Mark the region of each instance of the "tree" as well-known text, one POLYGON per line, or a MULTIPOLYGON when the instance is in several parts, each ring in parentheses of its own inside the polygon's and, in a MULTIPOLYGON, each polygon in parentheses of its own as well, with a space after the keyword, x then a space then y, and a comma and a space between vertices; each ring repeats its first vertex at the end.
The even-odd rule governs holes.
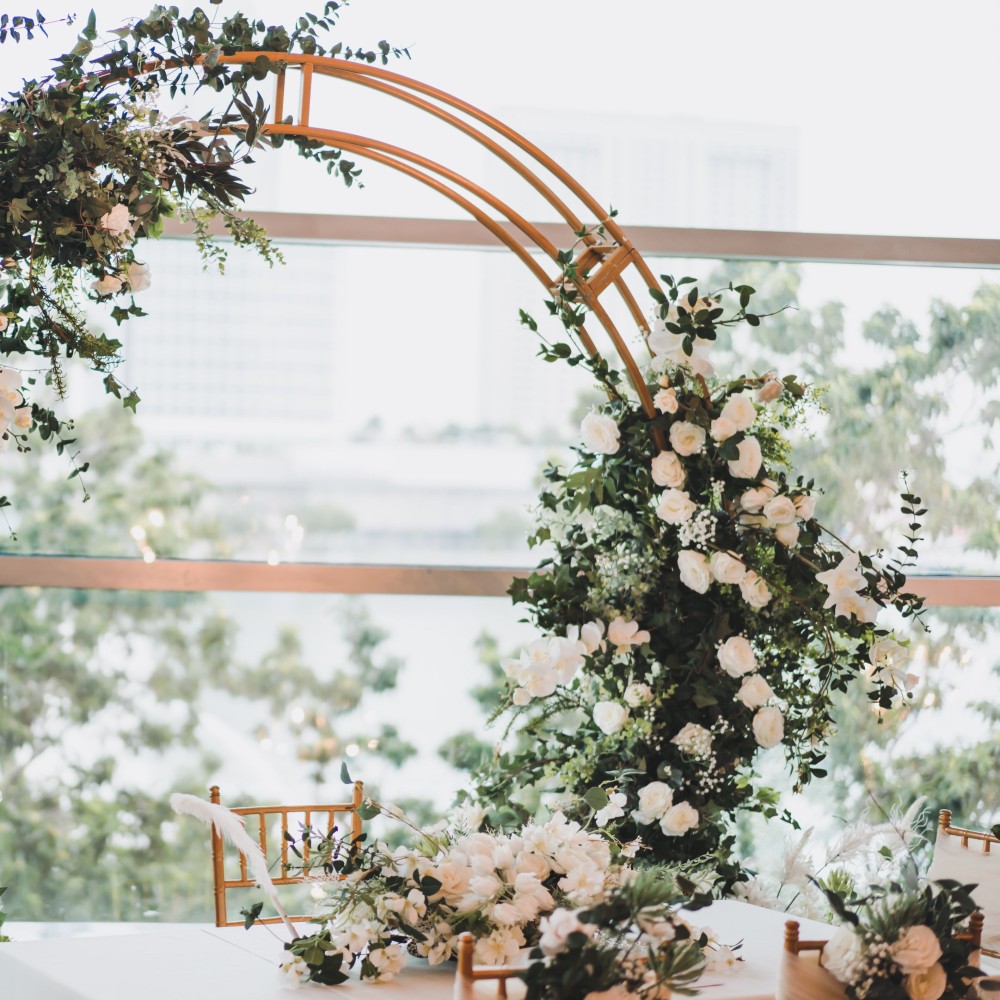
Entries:
MULTIPOLYGON (((208 852, 203 829, 176 821, 166 801, 169 790, 202 790, 219 759, 200 732, 202 710, 222 697, 236 699, 239 718, 262 717, 280 728, 293 704, 302 709, 286 733, 316 782, 338 782, 334 760, 352 740, 398 763, 415 752, 390 725, 377 732, 344 732, 366 691, 393 688, 401 663, 381 650, 385 636, 359 605, 344 609, 346 655, 331 652, 328 663, 309 664, 294 626, 283 627, 258 659, 245 663, 236 651, 237 624, 206 594, 131 591, 10 588, 0 591, 0 705, 0 766, 3 794, 0 804, 0 881, 12 887, 7 897, 11 918, 24 919, 206 919, 210 912, 208 852)), ((38 463, 19 456, 13 475, 19 497, 17 547, 5 541, 2 550, 134 555, 137 539, 159 557, 179 555, 198 547, 210 553, 228 544, 221 524, 201 512, 208 484, 183 472, 169 452, 144 448, 136 425, 107 410, 87 417, 77 428, 88 444, 94 500, 82 505, 77 485, 38 463)), ((257 794, 249 774, 245 787, 226 789, 228 799, 257 794)))

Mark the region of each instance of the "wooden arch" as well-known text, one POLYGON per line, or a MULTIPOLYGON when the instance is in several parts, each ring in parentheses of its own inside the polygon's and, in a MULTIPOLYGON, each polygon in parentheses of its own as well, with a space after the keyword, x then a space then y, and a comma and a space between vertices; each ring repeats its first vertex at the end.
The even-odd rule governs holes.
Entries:
MULTIPOLYGON (((646 288, 660 288, 656 276, 616 222, 584 187, 542 150, 501 121, 466 102, 436 88, 379 67, 328 57, 290 53, 265 54, 279 65, 274 102, 263 132, 309 139, 388 166, 439 192, 475 218, 523 262, 550 292, 563 284, 562 265, 558 274, 551 276, 524 244, 469 196, 487 205, 557 264, 559 248, 516 210, 479 185, 432 159, 377 139, 317 126, 310 121, 314 76, 333 77, 368 88, 408 104, 444 122, 475 140, 520 176, 558 212, 583 248, 575 259, 575 284, 580 300, 602 325, 619 355, 648 419, 657 415, 645 380, 625 341, 599 297, 611 287, 621 296, 645 339, 650 331, 643 311, 627 284, 623 273, 631 266, 636 268, 646 288), (555 182, 578 199, 607 235, 603 241, 592 231, 581 237, 585 225, 547 181, 536 172, 536 166, 544 169, 555 182), (301 73, 298 114, 285 121, 286 85, 290 67, 301 73), (527 156, 521 159, 496 139, 502 137, 527 156)), ((261 52, 242 52, 220 57, 219 62, 233 64, 255 63, 261 52)), ((584 326, 576 328, 582 344, 593 357, 600 353, 584 326)))

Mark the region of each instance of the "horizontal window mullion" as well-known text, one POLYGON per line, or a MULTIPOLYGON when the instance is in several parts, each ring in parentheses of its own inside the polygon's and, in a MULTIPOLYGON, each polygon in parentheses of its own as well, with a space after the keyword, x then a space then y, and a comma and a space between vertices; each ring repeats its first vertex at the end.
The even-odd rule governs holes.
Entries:
MULTIPOLYGON (((346 594, 385 594, 457 596, 503 596, 514 577, 528 575, 529 569, 458 567, 419 565, 358 565, 306 563, 267 564, 259 562, 158 560, 148 564, 138 559, 59 556, 7 556, 0 556, 0 586, 53 587, 100 589, 184 591, 242 591, 346 594)), ((1000 606, 1000 577, 938 576, 911 576, 908 583, 911 590, 925 597, 930 606, 1000 606)))
MULTIPOLYGON (((632 225, 625 223, 626 233, 640 252, 652 256, 917 265, 952 267, 1000 268, 1000 240, 964 238, 660 227, 632 225)), ((252 215, 277 240, 297 240, 352 244, 465 248, 499 250, 503 245, 476 221, 459 219, 408 218, 366 216, 318 215, 300 213, 260 212, 252 215)), ((551 223, 533 223, 544 235, 559 247, 574 242, 568 226, 551 223)), ((165 234, 174 237, 192 237, 193 227, 167 219, 165 234)), ((510 224, 504 226, 522 242, 524 236, 510 224)))

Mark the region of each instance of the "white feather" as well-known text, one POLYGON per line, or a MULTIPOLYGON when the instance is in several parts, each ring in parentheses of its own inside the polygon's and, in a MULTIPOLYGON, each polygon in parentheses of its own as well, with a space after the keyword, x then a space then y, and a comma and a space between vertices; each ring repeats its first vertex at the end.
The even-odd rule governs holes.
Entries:
POLYGON ((248 868, 257 884, 272 900, 276 899, 276 890, 269 873, 266 859, 259 844, 246 832, 244 818, 222 806, 212 803, 190 794, 173 793, 169 801, 175 812, 191 816, 214 828, 216 832, 246 857, 248 868))

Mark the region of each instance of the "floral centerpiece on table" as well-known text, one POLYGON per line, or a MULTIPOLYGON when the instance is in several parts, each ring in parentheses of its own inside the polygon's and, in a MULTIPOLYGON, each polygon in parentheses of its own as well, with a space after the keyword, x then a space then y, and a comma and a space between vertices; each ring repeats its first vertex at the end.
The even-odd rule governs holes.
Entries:
MULTIPOLYGON (((455 821, 420 831, 396 810, 386 808, 384 814, 409 824, 416 835, 416 846, 391 850, 382 843, 366 845, 304 833, 311 843, 304 869, 316 876, 318 933, 290 942, 286 970, 293 978, 332 984, 344 980, 343 969, 358 966, 362 980, 391 980, 413 952, 435 965, 457 954, 458 936, 467 930, 476 936, 475 961, 485 964, 513 963, 522 949, 538 941, 540 920, 558 907, 582 908, 598 903, 621 876, 621 869, 612 865, 608 840, 557 813, 545 821, 529 823, 515 833, 478 832, 480 815, 460 811, 455 821)), ((365 816, 375 815, 382 807, 366 806, 365 816)))
POLYGON ((676 913, 676 907, 683 898, 670 874, 660 867, 631 872, 601 900, 592 906, 573 910, 559 909, 541 921, 541 935, 523 975, 527 1000, 584 1000, 591 998, 665 997, 675 993, 690 996, 694 983, 706 969, 719 970, 735 966, 736 960, 731 949, 713 942, 705 932, 694 927, 676 913))
POLYGON ((820 962, 845 988, 845 995, 853 1000, 956 1000, 969 996, 969 983, 983 975, 971 962, 978 947, 968 935, 970 919, 978 907, 969 892, 976 887, 946 880, 919 888, 913 876, 906 884, 894 883, 873 889, 867 898, 843 900, 837 892, 827 891, 831 902, 844 922, 823 949, 820 962))
POLYGON ((753 288, 730 288, 737 301, 727 316, 727 291, 704 296, 688 280, 662 275, 667 292, 651 291, 660 304, 648 343, 652 358, 644 372, 657 414, 648 420, 635 394, 603 359, 579 351, 574 332, 585 316, 567 280, 550 306, 563 319, 569 342, 542 344, 543 357, 586 367, 606 390, 609 400, 584 418, 574 464, 548 467, 531 543, 550 550, 532 575, 516 581, 509 592, 538 628, 538 638, 503 666, 509 680, 505 705, 515 737, 478 776, 478 796, 501 822, 513 812, 528 816, 540 799, 661 861, 683 860, 713 852, 728 857, 728 831, 737 809, 777 815, 776 793, 761 785, 755 765, 759 751, 780 747, 801 786, 823 772, 824 744, 832 729, 831 697, 859 675, 867 681, 873 703, 889 709, 906 694, 905 647, 878 620, 884 608, 894 608, 906 618, 919 613, 922 600, 905 592, 904 566, 915 553, 920 498, 903 494, 910 532, 897 560, 858 552, 832 534, 817 516, 818 487, 791 467, 787 431, 801 422, 813 394, 794 377, 769 373, 715 378, 707 353, 719 325, 761 321, 749 308, 753 288))

